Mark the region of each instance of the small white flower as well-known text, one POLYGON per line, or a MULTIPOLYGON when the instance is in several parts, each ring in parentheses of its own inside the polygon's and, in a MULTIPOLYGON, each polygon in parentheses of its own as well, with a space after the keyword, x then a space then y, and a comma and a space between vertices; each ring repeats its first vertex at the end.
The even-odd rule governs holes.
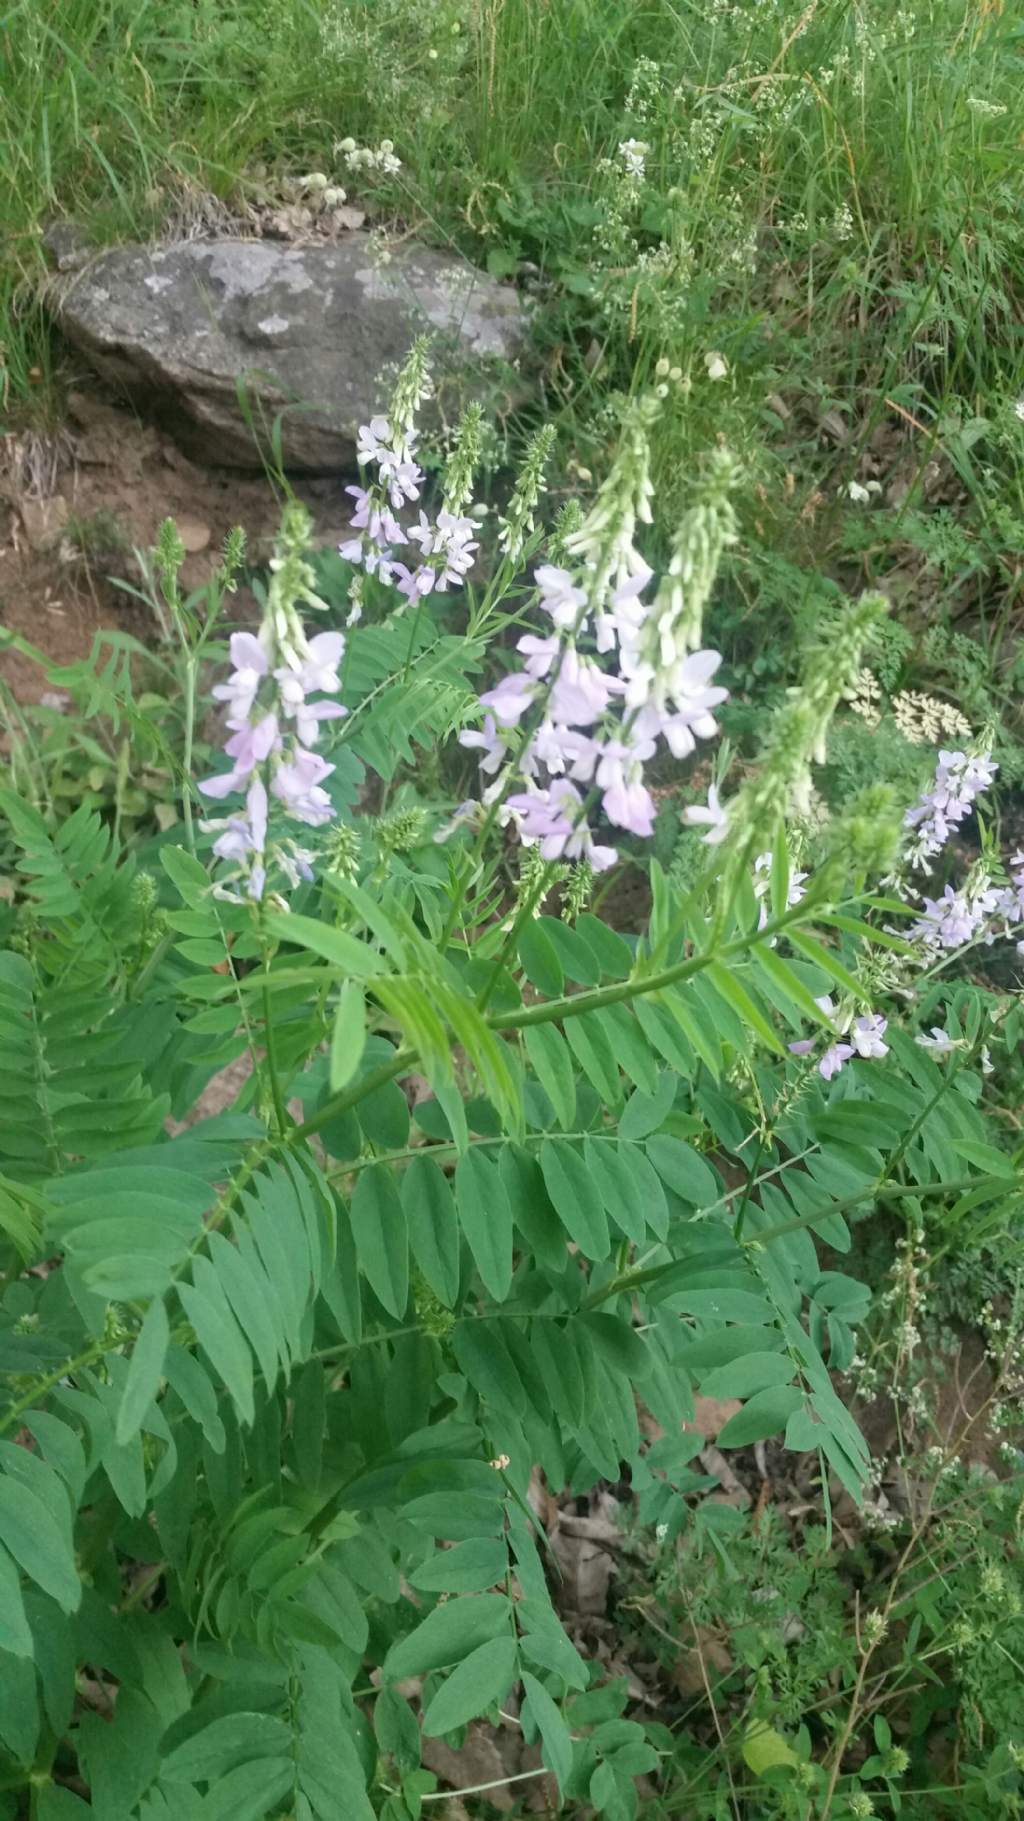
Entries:
POLYGON ((719 381, 727 377, 729 369, 725 358, 719 351, 708 351, 704 357, 708 378, 712 381, 719 381))
POLYGON ((637 181, 643 180, 645 172, 645 161, 650 149, 649 144, 631 138, 619 143, 618 152, 623 161, 628 176, 637 181))
POLYGON ((867 487, 852 479, 848 485, 847 490, 848 497, 853 502, 859 504, 867 503, 871 499, 867 487))
POLYGON ((934 1052, 938 1055, 947 1055, 961 1046, 956 1040, 951 1039, 946 1031, 940 1027, 932 1027, 930 1034, 919 1034, 915 1040, 917 1044, 934 1052))
POLYGON ((709 787, 707 805, 691 805, 684 809, 682 819, 689 826, 707 826, 708 832, 702 837, 705 844, 718 845, 724 840, 728 830, 728 810, 721 804, 717 788, 713 785, 709 787))
POLYGON ((1016 417, 1020 420, 1024 421, 1024 397, 1017 399, 1014 405, 1014 412, 1016 417))

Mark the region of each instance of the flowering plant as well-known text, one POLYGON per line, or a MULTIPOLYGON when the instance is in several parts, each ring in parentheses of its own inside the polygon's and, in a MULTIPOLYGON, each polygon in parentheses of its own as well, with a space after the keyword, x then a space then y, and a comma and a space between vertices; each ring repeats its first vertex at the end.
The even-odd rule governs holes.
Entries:
MULTIPOLYGON (((837 1388, 867 1297, 841 1266, 855 1221, 875 1207, 999 1211, 1017 1190, 978 1106, 987 1056, 1009 1014, 950 994, 927 1047, 914 1039, 918 986, 957 920, 917 914, 895 888, 967 814, 993 775, 983 754, 948 754, 899 854, 899 816, 884 787, 850 807, 822 864, 800 867, 794 823, 882 602, 864 598, 818 651, 732 794, 721 776, 688 817, 706 866, 685 894, 643 853, 654 820, 654 771, 706 752, 728 693, 702 629, 720 558, 735 540, 736 462, 718 451, 695 486, 659 579, 640 548, 654 516, 646 447, 656 403, 628 412, 620 451, 592 504, 542 553, 536 526, 549 433, 537 437, 501 522, 487 579, 472 482, 480 413, 465 419, 432 513, 416 455, 415 413, 429 379, 416 349, 386 412, 365 427, 344 571, 308 554, 306 519, 289 506, 256 629, 235 629, 213 697, 226 734, 222 768, 200 781, 184 844, 161 843, 159 875, 141 870, 87 806, 58 827, 10 791, 1 798, 22 867, 8 949, 0 958, 0 1069, 15 1113, 0 1141, 4 1390, 0 1421, 0 1739, 8 1788, 31 1790, 40 1821, 78 1813, 85 1788, 98 1815, 378 1816, 411 1821, 438 1792, 420 1745, 510 1701, 553 1789, 624 1821, 638 1812, 637 1776, 660 1774, 659 1734, 641 1718, 593 1723, 600 1674, 564 1631, 547 1565, 537 1475, 556 1492, 630 1475, 662 1543, 688 1528, 704 1481, 675 1442, 703 1387, 738 1404, 717 1440, 725 1451, 776 1436, 859 1497, 869 1468, 866 1445, 837 1388), (479 753, 480 793, 453 810, 443 779, 388 808, 379 795, 448 733, 452 764, 479 753), (651 910, 640 934, 597 912, 628 841, 646 868, 651 910), (204 1088, 229 1064, 234 1103, 195 1121, 204 1088), (443 630, 453 599, 464 604, 464 633, 443 630), (665 1433, 649 1447, 638 1399, 665 1433)), ((1019 922, 1020 879, 968 893, 969 915, 1019 922)))

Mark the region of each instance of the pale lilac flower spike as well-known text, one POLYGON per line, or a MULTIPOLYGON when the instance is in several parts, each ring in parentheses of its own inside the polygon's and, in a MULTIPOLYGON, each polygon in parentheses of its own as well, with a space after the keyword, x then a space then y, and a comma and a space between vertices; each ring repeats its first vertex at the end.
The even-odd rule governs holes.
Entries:
POLYGON ((297 821, 318 827, 333 817, 331 799, 321 785, 336 768, 314 750, 324 723, 344 716, 347 710, 336 700, 346 640, 343 632, 330 630, 307 637, 295 602, 324 607, 313 591, 314 573, 300 554, 310 531, 305 513, 286 515, 278 554, 273 561, 265 615, 258 635, 236 631, 229 642, 233 672, 212 693, 226 707, 228 771, 200 781, 198 788, 208 798, 218 800, 245 791, 245 810, 200 823, 204 832, 216 832, 213 853, 235 869, 215 886, 216 895, 241 902, 229 884, 238 879, 248 899, 261 899, 266 891, 269 857, 293 885, 311 876, 311 853, 290 840, 268 843, 268 814, 272 799, 297 821))

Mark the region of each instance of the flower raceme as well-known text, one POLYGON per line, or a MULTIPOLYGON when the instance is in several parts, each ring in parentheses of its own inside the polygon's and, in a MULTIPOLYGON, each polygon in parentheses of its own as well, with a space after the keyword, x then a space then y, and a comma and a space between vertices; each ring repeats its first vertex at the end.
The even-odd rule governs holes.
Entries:
POLYGON ((616 848, 596 840, 587 820, 590 804, 599 799, 604 821, 644 839, 653 833, 655 807, 644 769, 663 743, 676 758, 685 758, 719 730, 713 714, 729 693, 715 679, 722 658, 716 651, 700 648, 701 621, 721 551, 736 536, 728 494, 737 474, 730 457, 716 457, 698 506, 685 515, 666 576, 659 588, 635 541, 638 525, 651 521, 646 432, 656 406, 642 399, 627 421, 621 454, 579 529, 567 540, 571 567, 542 563, 533 571, 540 628, 523 633, 516 646, 523 663, 480 698, 483 726, 460 734, 461 744, 481 754, 485 803, 504 803, 527 846, 536 844, 545 860, 582 859, 601 872, 617 859, 616 848))
MULTIPOLYGON (((202 822, 202 829, 216 834, 212 852, 235 869, 216 888, 220 895, 235 898, 229 880, 241 881, 246 896, 257 901, 264 895, 268 875, 268 823, 271 800, 290 818, 311 827, 321 826, 333 817, 331 799, 322 784, 335 767, 315 751, 323 724, 347 713, 334 698, 340 689, 339 667, 346 647, 343 633, 329 630, 308 637, 298 613, 299 601, 317 609, 325 606, 313 592, 313 575, 303 555, 311 531, 307 513, 293 505, 286 513, 279 545, 272 563, 266 608, 258 634, 237 631, 230 639, 231 673, 226 682, 214 686, 213 695, 226 709, 228 769, 199 783, 201 794, 215 801, 245 792, 245 811, 202 822)), ((291 883, 312 876, 310 851, 289 841, 275 846, 272 857, 291 883)))

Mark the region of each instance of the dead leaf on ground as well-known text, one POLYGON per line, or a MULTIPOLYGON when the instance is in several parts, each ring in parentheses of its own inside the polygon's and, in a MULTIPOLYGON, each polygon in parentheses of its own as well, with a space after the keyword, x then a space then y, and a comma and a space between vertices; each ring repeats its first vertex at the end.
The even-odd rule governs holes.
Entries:
POLYGON ((725 1425, 742 1407, 741 1399, 733 1398, 720 1399, 698 1395, 694 1399, 694 1419, 683 1424, 685 1430, 697 1432, 707 1440, 714 1440, 725 1425))

